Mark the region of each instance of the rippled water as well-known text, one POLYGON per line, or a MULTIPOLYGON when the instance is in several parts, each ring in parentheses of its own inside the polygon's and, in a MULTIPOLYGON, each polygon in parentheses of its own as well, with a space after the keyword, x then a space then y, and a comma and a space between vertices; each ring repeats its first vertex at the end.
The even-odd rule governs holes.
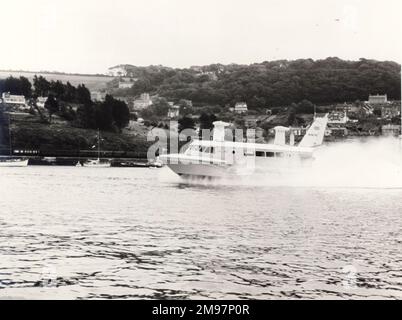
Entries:
POLYGON ((0 298, 175 298, 254 298, 259 299, 282 298, 402 298, 402 189, 316 188, 239 185, 204 185, 182 183, 165 168, 159 170, 114 168, 107 169, 64 167, 30 167, 26 168, 0 168, 0 298))

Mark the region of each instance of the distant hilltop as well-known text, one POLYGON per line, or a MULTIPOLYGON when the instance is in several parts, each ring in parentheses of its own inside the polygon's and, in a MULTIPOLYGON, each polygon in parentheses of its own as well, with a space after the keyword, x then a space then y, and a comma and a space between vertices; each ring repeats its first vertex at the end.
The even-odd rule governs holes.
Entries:
POLYGON ((193 66, 186 68, 172 68, 159 65, 143 67, 126 64, 117 65, 108 69, 108 75, 118 78, 118 96, 135 97, 145 92, 165 97, 172 101, 183 99, 191 100, 195 105, 232 106, 239 101, 245 101, 250 109, 260 109, 285 106, 302 101, 306 99, 317 104, 342 103, 346 101, 364 101, 370 94, 381 93, 387 93, 390 100, 400 100, 401 94, 401 65, 392 61, 380 61, 362 58, 356 61, 343 60, 335 56, 319 60, 307 59, 267 61, 247 65, 237 64, 213 64, 202 66, 193 66))
POLYGON ((296 65, 307 67, 311 67, 313 65, 322 66, 325 64, 332 64, 336 67, 343 67, 339 64, 345 64, 349 65, 363 61, 375 63, 388 63, 395 66, 401 66, 397 62, 391 61, 380 61, 372 59, 368 59, 362 58, 357 61, 345 60, 335 57, 327 57, 329 58, 316 60, 310 59, 284 60, 286 59, 269 61, 264 61, 259 63, 245 64, 239 64, 235 63, 227 64, 217 63, 206 65, 195 65, 185 68, 177 68, 160 65, 138 66, 130 64, 121 64, 110 67, 105 74, 111 76, 117 76, 132 77, 141 76, 144 71, 155 72, 174 70, 191 70, 197 72, 222 72, 240 68, 262 66, 271 65, 283 68, 296 65))
POLYGON ((108 76, 119 77, 139 77, 143 76, 146 72, 158 72, 165 71, 174 70, 174 68, 162 66, 163 65, 152 65, 143 67, 139 66, 135 66, 130 64, 121 64, 109 68, 106 73, 108 76))
POLYGON ((250 110, 260 110, 286 106, 308 100, 315 104, 325 104, 361 101, 365 101, 370 94, 387 94, 389 100, 401 100, 401 65, 392 61, 380 61, 362 58, 356 61, 343 60, 336 57, 330 57, 325 59, 318 60, 308 59, 267 61, 247 65, 243 64, 214 64, 184 68, 174 68, 161 65, 139 66, 128 64, 115 65, 106 70, 104 75, 84 75, 74 74, 44 72, 0 71, 0 79, 4 79, 11 75, 15 77, 24 76, 31 80, 35 74, 42 75, 51 80, 70 81, 74 86, 83 83, 92 91, 108 92, 125 99, 133 100, 145 93, 155 96, 164 97, 170 101, 191 100, 195 106, 233 106, 238 102, 245 102, 250 110))

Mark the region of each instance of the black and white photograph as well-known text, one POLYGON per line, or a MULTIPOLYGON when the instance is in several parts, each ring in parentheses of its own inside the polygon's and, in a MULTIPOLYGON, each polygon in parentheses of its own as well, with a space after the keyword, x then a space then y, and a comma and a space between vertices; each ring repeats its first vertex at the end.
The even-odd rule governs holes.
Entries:
POLYGON ((402 2, 398 0, 202 0, 8 0, 1 3, 0 94, 0 300, 155 300, 147 315, 185 317, 192 314, 251 318, 253 300, 402 300, 402 150, 401 115, 402 2), (201 301, 195 308, 166 305, 162 302, 201 301))

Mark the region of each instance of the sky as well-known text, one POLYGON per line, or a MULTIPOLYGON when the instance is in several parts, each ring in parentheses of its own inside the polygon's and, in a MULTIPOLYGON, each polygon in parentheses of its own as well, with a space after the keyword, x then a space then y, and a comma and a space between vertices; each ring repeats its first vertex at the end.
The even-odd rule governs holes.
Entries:
POLYGON ((215 63, 230 63, 247 64, 269 60, 309 58, 318 59, 334 56, 350 60, 365 58, 402 62, 402 1, 397 0, 184 0, 14 0, 2 2, 0 63, 0 69, 12 70, 55 71, 78 73, 105 73, 109 67, 120 64, 130 64, 142 66, 159 64, 172 67, 185 67, 215 63))

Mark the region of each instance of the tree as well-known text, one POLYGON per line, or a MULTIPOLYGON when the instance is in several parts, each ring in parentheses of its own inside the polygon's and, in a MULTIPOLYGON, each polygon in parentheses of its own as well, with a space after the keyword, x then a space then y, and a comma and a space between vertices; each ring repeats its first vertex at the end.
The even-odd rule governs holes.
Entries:
POLYGON ((62 119, 63 118, 68 121, 72 121, 76 119, 76 112, 70 107, 72 106, 68 106, 63 103, 63 104, 60 105, 59 115, 62 119))
POLYGON ((167 100, 163 98, 159 98, 161 99, 156 100, 152 106, 151 105, 151 110, 153 110, 154 114, 159 117, 166 117, 169 109, 169 104, 167 100))
POLYGON ((21 76, 19 79, 19 90, 20 94, 25 96, 26 98, 30 98, 32 95, 32 86, 29 80, 25 77, 21 76))
MULTIPOLYGON (((267 61, 250 65, 205 66, 199 69, 215 71, 219 76, 214 81, 204 81, 209 77, 200 77, 199 72, 191 69, 174 69, 164 70, 160 67, 134 67, 133 72, 139 79, 130 90, 133 95, 152 91, 175 100, 186 99, 192 100, 196 104, 207 104, 224 106, 227 102, 232 105, 238 101, 247 101, 250 110, 257 109, 289 106, 294 101, 300 102, 307 98, 314 104, 320 104, 339 103, 358 100, 365 101, 370 93, 387 93, 390 100, 400 100, 400 65, 394 62, 363 59, 356 61, 347 61, 334 57, 321 60, 301 59, 293 61, 282 60, 276 61, 267 61)), ((311 106, 306 106, 308 113, 312 113, 311 106)))
POLYGON ((102 102, 104 103, 96 103, 94 108, 95 112, 95 120, 96 128, 103 130, 113 130, 113 107, 110 103, 106 103, 102 102))
POLYGON ((53 95, 49 95, 47 100, 45 103, 44 107, 48 110, 49 116, 49 121, 50 123, 52 119, 52 115, 58 112, 59 110, 59 105, 57 100, 56 99, 53 95))
POLYGON ((128 108, 127 104, 123 101, 115 99, 110 95, 106 95, 105 100, 103 103, 106 109, 111 109, 112 111, 112 116, 114 124, 120 131, 129 124, 130 116, 129 108, 128 108))
POLYGON ((95 129, 97 128, 96 123, 95 107, 91 104, 85 104, 78 107, 77 111, 77 115, 76 117, 78 126, 82 127, 83 128, 88 128, 95 129))
POLYGON ((179 107, 180 107, 179 111, 180 115, 185 116, 192 114, 194 111, 193 106, 192 108, 191 102, 187 101, 188 100, 181 99, 178 103, 179 107))
POLYGON ((89 91, 83 83, 76 88, 76 102, 78 103, 87 104, 91 103, 91 96, 89 91))
POLYGON ((22 95, 26 97, 26 98, 30 98, 32 95, 32 86, 28 79, 25 77, 15 78, 11 76, 2 81, 0 85, 0 91, 3 92, 8 92, 11 94, 18 95, 22 95))
POLYGON ((298 113, 312 114, 314 113, 315 105, 311 102, 308 100, 304 99, 299 103, 297 104, 296 111, 298 113))
POLYGON ((204 112, 202 112, 199 118, 200 128, 201 129, 212 129, 213 127, 213 121, 214 123, 217 119, 217 117, 213 114, 208 114, 204 112))
POLYGON ((37 77, 35 74, 33 81, 34 87, 34 92, 36 96, 48 96, 50 91, 50 82, 45 79, 45 78, 41 76, 37 77))
POLYGON ((153 90, 153 86, 151 84, 150 80, 146 78, 142 78, 144 79, 140 79, 134 83, 134 84, 130 90, 131 94, 135 96, 141 94, 145 92, 149 92, 153 90))
POLYGON ((65 87, 61 81, 57 80, 58 81, 51 81, 50 84, 50 92, 58 99, 60 99, 64 97, 65 87))
POLYGON ((287 125, 290 126, 294 125, 296 121, 296 112, 297 106, 294 102, 289 108, 288 110, 287 117, 287 125))
POLYGON ((178 130, 181 131, 185 129, 195 129, 195 123, 193 119, 185 116, 178 120, 178 130))
POLYGON ((69 83, 68 81, 64 87, 64 94, 62 98, 63 100, 67 102, 71 102, 75 101, 75 100, 77 93, 76 94, 77 89, 69 83))

